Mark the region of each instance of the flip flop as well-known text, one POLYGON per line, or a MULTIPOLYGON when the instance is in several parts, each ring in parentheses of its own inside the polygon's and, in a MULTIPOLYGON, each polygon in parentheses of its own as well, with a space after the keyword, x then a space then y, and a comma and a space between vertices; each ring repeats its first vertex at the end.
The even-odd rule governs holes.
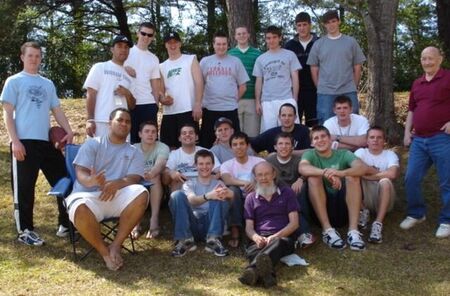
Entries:
POLYGON ((160 227, 155 227, 157 228, 149 229, 149 230, 146 235, 147 240, 148 239, 152 239, 157 238, 160 234, 160 227))
POLYGON ((141 233, 140 234, 141 228, 138 226, 137 226, 132 230, 131 235, 131 237, 136 240, 137 239, 140 237, 141 233))

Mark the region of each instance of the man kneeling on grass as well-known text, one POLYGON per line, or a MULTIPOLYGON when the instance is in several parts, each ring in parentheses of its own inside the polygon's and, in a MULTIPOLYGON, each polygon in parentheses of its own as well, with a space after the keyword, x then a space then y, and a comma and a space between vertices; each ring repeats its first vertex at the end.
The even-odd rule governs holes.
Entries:
POLYGON ((171 195, 169 206, 172 216, 174 227, 174 238, 177 242, 171 256, 178 257, 184 256, 188 251, 192 251, 196 249, 195 240, 206 240, 205 250, 214 253, 214 255, 221 257, 228 255, 228 250, 224 248, 220 240, 224 230, 224 226, 225 222, 228 217, 229 204, 228 200, 233 199, 233 192, 211 175, 214 167, 214 154, 205 149, 195 152, 194 161, 198 173, 198 177, 186 181, 182 186, 182 190, 175 191, 171 195))
POLYGON ((242 275, 239 279, 241 283, 253 286, 260 282, 267 288, 276 285, 276 280, 274 270, 274 266, 281 258, 294 252, 295 242, 295 231, 299 225, 299 220, 298 216, 299 206, 294 192, 289 186, 279 187, 275 184, 276 174, 276 169, 269 163, 265 161, 254 165, 253 172, 256 180, 255 191, 247 195, 245 202, 245 211, 244 215, 246 222, 246 233, 249 239, 251 240, 246 250, 246 255, 250 263, 247 267, 242 275))
POLYGON ((131 119, 129 111, 123 108, 113 110, 110 115, 109 134, 101 137, 89 138, 80 149, 74 161, 77 179, 71 194, 66 201, 70 219, 84 239, 92 245, 103 258, 109 270, 118 270, 123 264, 123 260, 120 254, 122 244, 133 228, 141 220, 148 203, 148 191, 141 185, 137 184, 144 175, 144 160, 141 152, 136 148, 130 145, 126 140, 131 128, 131 119), (119 217, 119 228, 113 241, 108 247, 101 235, 99 221, 114 217, 119 217))

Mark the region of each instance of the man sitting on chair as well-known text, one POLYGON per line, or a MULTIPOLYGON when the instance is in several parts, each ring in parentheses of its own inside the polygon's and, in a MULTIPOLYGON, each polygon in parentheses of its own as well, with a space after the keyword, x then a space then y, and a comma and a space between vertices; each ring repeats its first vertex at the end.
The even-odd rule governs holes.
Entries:
POLYGON ((109 134, 102 137, 89 138, 82 146, 74 160, 76 179, 72 193, 66 200, 69 217, 85 240, 91 244, 103 258, 109 270, 118 270, 123 264, 123 260, 120 254, 122 244, 133 228, 141 220, 148 203, 148 191, 141 185, 137 184, 144 175, 144 161, 143 156, 136 147, 131 146, 126 140, 131 128, 131 119, 129 111, 123 108, 118 108, 111 112, 109 119, 109 134), (113 241, 109 246, 105 244, 101 234, 99 221, 117 216, 120 220, 117 233, 113 241))

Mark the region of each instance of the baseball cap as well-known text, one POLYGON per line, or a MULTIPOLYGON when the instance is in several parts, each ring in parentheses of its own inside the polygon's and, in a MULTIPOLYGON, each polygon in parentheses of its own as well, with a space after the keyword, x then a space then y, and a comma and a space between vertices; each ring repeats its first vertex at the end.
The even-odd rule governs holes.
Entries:
POLYGON ((175 41, 181 42, 181 39, 178 33, 176 32, 170 32, 164 36, 164 43, 165 43, 169 41, 172 39, 177 40, 175 41))
POLYGON ((225 117, 221 117, 217 119, 214 125, 214 130, 216 130, 221 124, 226 123, 230 125, 230 127, 233 127, 233 124, 231 120, 225 117))
POLYGON ((118 35, 116 36, 115 36, 112 42, 112 46, 113 46, 118 43, 122 42, 127 44, 130 48, 134 45, 133 44, 126 36, 122 35, 118 35))

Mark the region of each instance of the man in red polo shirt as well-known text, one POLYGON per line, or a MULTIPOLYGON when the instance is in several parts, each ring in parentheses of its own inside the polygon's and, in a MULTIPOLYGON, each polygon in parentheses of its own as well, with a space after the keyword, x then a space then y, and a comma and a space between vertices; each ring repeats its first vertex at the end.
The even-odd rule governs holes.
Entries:
POLYGON ((425 201, 421 189, 421 183, 427 171, 433 163, 436 167, 443 206, 439 218, 439 226, 436 233, 436 237, 443 238, 450 236, 450 159, 448 155, 450 148, 450 71, 441 68, 443 57, 439 50, 434 47, 427 47, 421 53, 421 64, 425 74, 414 81, 410 95, 409 110, 405 126, 404 145, 410 147, 408 166, 405 178, 405 185, 408 203, 407 216, 399 226, 403 229, 408 229, 425 220, 426 208, 425 201))

